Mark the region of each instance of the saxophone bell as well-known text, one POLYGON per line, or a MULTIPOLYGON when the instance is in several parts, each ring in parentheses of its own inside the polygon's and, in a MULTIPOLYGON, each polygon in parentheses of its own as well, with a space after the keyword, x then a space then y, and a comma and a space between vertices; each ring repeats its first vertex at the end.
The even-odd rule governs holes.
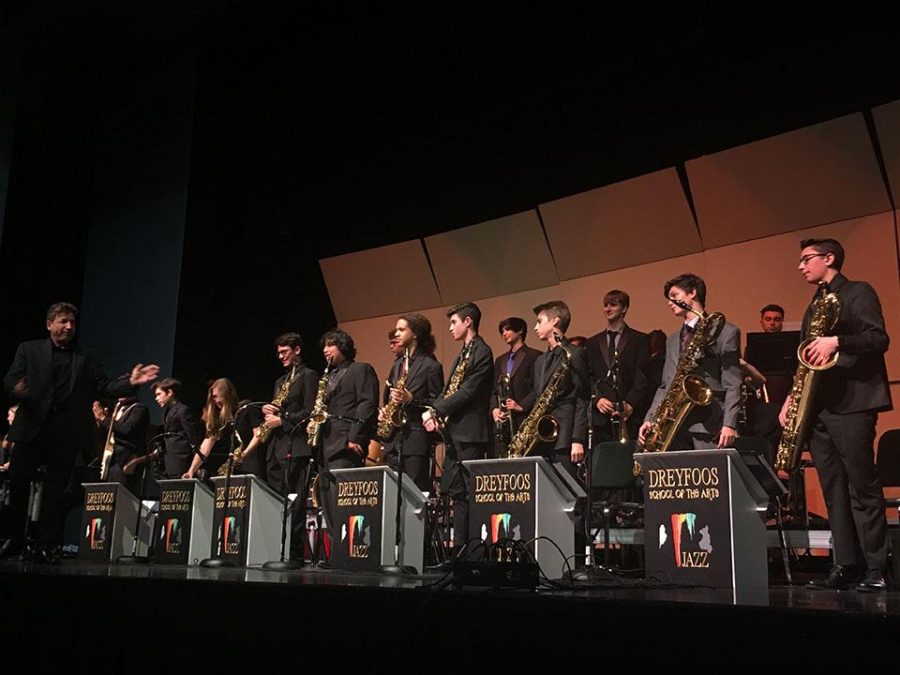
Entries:
POLYGON ((536 431, 537 438, 542 442, 552 442, 556 441, 559 435, 560 426, 558 420, 553 416, 548 414, 539 418, 537 422, 536 431))

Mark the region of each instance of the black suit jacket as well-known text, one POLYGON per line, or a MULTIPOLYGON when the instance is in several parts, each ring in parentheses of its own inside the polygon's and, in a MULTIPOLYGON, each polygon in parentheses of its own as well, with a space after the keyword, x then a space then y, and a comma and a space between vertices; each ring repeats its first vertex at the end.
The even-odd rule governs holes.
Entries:
POLYGON ((112 422, 112 431, 115 443, 114 461, 117 465, 121 466, 135 456, 143 455, 149 424, 149 414, 147 408, 141 403, 136 401, 124 405, 120 419, 113 421, 113 416, 109 415, 99 424, 105 435, 109 433, 110 426, 112 422))
POLYGON ((359 445, 365 450, 374 431, 374 422, 377 416, 379 388, 376 373, 369 363, 358 362, 345 362, 332 372, 326 393, 327 408, 330 416, 322 430, 322 445, 325 459, 329 459, 348 448, 348 442, 353 442, 359 445))
MULTIPOLYGON (((510 379, 510 396, 523 408, 523 412, 512 411, 513 427, 517 430, 525 413, 533 404, 534 400, 533 368, 534 363, 541 353, 539 350, 524 345, 515 353, 514 364, 510 379)), ((488 409, 492 410, 499 407, 497 391, 500 377, 505 374, 509 352, 503 352, 494 362, 493 388, 488 409)))
MULTIPOLYGON (((488 413, 488 407, 491 395, 493 370, 493 355, 491 349, 480 336, 475 336, 468 346, 462 349, 471 348, 468 364, 458 390, 450 396, 446 395, 447 385, 435 401, 433 406, 438 415, 447 419, 445 432, 451 441, 462 443, 486 443, 490 441, 492 431, 488 413)), ((447 386, 464 352, 462 351, 454 360, 449 372, 447 386)))
MULTIPOLYGON (((647 395, 648 383, 644 370, 649 360, 649 336, 626 325, 617 341, 619 388, 622 394, 622 399, 638 411, 647 395)), ((619 395, 614 384, 608 352, 608 331, 602 331, 588 339, 585 347, 593 386, 598 398, 606 398, 614 402, 619 401, 619 395)), ((593 418, 596 424, 608 422, 609 417, 594 410, 593 418)), ((635 415, 632 420, 641 419, 635 415)))
POLYGON ((165 438, 165 473, 168 478, 180 478, 189 467, 193 458, 194 450, 198 448, 203 439, 203 427, 191 409, 181 401, 175 400, 164 409, 164 433, 177 433, 181 435, 165 438))
MULTIPOLYGON (((431 405, 441 392, 444 382, 442 365, 434 358, 418 351, 410 357, 406 386, 414 398, 404 408, 407 418, 407 433, 404 439, 403 455, 416 456, 428 456, 429 443, 420 415, 431 405)), ((399 379, 403 361, 401 357, 393 363, 388 381, 394 384, 399 379)), ((396 430, 385 443, 385 449, 389 452, 393 450, 398 442, 396 430)), ((389 396, 390 387, 385 385, 385 397, 389 396)))
MULTIPOLYGON (((892 408, 884 355, 888 348, 890 339, 885 330, 881 304, 875 291, 867 282, 851 281, 839 273, 830 284, 830 290, 838 295, 842 304, 839 320, 829 334, 839 336, 839 358, 835 366, 820 373, 815 405, 835 413, 843 414, 866 411, 884 411, 892 408)), ((803 321, 802 336, 806 336, 812 309, 811 305, 807 309, 803 321)))
MULTIPOLYGON (((294 457, 310 457, 310 450, 308 446, 306 428, 309 414, 314 405, 317 392, 319 374, 301 363, 297 368, 286 398, 282 403, 282 426, 271 430, 268 441, 268 452, 276 452, 281 458, 290 448, 294 457), (299 423, 300 428, 296 428, 299 423)), ((289 370, 275 382, 273 399, 281 389, 286 380, 291 375, 289 370)))
MULTIPOLYGON (((32 441, 38 436, 52 415, 51 407, 53 399, 52 344, 48 338, 20 343, 13 361, 4 379, 4 387, 8 395, 12 396, 13 388, 24 377, 27 381, 27 393, 19 401, 19 408, 8 437, 13 442, 26 443, 32 441)), ((72 347, 72 372, 69 387, 68 411, 63 419, 54 418, 55 423, 61 422, 74 447, 82 452, 83 458, 88 462, 92 453, 95 424, 92 412, 93 401, 102 398, 117 398, 133 394, 136 389, 130 385, 128 374, 112 380, 105 375, 100 357, 96 353, 76 345, 72 347)))
MULTIPOLYGON (((573 442, 585 443, 587 434, 587 407, 590 397, 589 370, 584 347, 568 344, 564 347, 570 354, 570 362, 567 374, 563 379, 547 412, 555 418, 559 425, 559 434, 552 450, 569 450, 573 442)), ((537 405, 552 376, 564 358, 562 347, 558 347, 540 354, 534 365, 534 383, 535 405, 537 405)))

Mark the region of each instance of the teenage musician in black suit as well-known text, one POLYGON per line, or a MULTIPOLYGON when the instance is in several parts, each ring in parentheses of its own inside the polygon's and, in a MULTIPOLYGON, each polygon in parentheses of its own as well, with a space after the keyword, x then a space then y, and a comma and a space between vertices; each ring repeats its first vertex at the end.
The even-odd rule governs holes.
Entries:
POLYGON ((149 425, 149 414, 147 408, 133 396, 119 397, 111 413, 107 414, 100 402, 95 401, 93 405, 93 413, 105 438, 110 437, 110 426, 112 426, 111 438, 114 444, 114 449, 106 479, 111 482, 118 482, 134 491, 137 486, 137 475, 126 476, 123 472, 124 466, 131 460, 143 454, 149 425))
POLYGON ((92 411, 92 403, 99 398, 115 398, 131 394, 136 386, 154 380, 159 370, 157 365, 136 365, 130 373, 113 380, 106 377, 100 357, 75 343, 77 308, 69 303, 56 303, 48 309, 46 322, 49 338, 21 343, 4 380, 5 393, 20 404, 8 438, 16 444, 10 467, 10 538, 0 551, 0 556, 7 557, 22 551, 29 486, 41 465, 46 466, 43 491, 43 506, 37 534, 37 545, 41 554, 54 558, 56 549, 61 543, 64 517, 62 496, 79 452, 86 464, 90 461, 95 427, 92 411))
MULTIPOLYGON (((336 496, 329 470, 362 466, 367 453, 369 440, 374 432, 374 424, 377 416, 379 388, 376 373, 370 364, 355 361, 356 349, 351 336, 343 330, 333 329, 322 336, 320 342, 329 370, 326 391, 326 404, 328 416, 320 430, 322 463, 319 482, 325 514, 332 541, 336 541, 334 510, 336 506, 336 496)), ((307 427, 308 434, 314 432, 316 425, 311 419, 307 427)))
POLYGON ((649 359, 649 336, 632 328, 625 323, 625 318, 630 305, 630 296, 621 290, 611 290, 603 298, 603 310, 607 320, 607 328, 588 339, 586 349, 596 400, 592 418, 596 430, 595 441, 600 442, 620 439, 613 429, 613 419, 620 425, 625 424, 628 438, 635 438, 639 420, 632 414, 640 406, 647 392, 647 381, 644 370, 649 359))
POLYGON ((425 412, 422 417, 426 431, 438 431, 442 419, 444 424, 443 434, 447 447, 441 482, 441 489, 453 499, 453 520, 454 546, 457 552, 469 541, 468 522, 469 501, 467 476, 462 461, 485 458, 492 434, 487 412, 492 389, 493 357, 491 349, 477 333, 482 313, 475 303, 467 302, 452 307, 446 314, 450 321, 449 330, 454 340, 463 345, 461 352, 453 362, 446 386, 435 401, 432 409, 425 412))
POLYGON ((179 399, 181 388, 181 382, 174 378, 164 378, 154 385, 154 396, 157 403, 163 410, 164 423, 163 431, 171 435, 164 438, 165 458, 164 478, 182 478, 192 465, 195 453, 204 437, 201 424, 191 409, 179 399))
POLYGON ((541 352, 526 345, 527 323, 519 317, 509 317, 500 322, 498 329, 501 336, 510 349, 496 358, 494 365, 493 389, 490 402, 491 414, 495 427, 497 442, 501 447, 494 448, 496 453, 501 457, 525 414, 525 410, 529 409, 534 402, 533 383, 533 365, 541 352), (500 384, 501 378, 508 378, 508 396, 504 401, 499 400, 500 384))
MULTIPOLYGON (((398 461, 401 439, 404 464, 403 471, 408 474, 420 490, 431 492, 429 464, 431 443, 422 423, 421 415, 440 393, 443 386, 443 368, 433 355, 436 344, 430 321, 422 314, 407 314, 397 318, 395 331, 401 356, 394 361, 385 389, 385 397, 405 413, 402 437, 396 427, 385 440, 388 465, 396 471, 399 467, 398 461), (397 384, 401 377, 405 377, 404 388, 398 388, 397 384)), ((379 428, 383 427, 383 408, 379 413, 379 428)))
MULTIPOLYGON (((814 339, 805 350, 805 359, 813 366, 825 365, 838 353, 836 364, 820 373, 810 413, 812 430, 809 447, 821 484, 833 538, 834 565, 825 578, 809 583, 811 588, 834 589, 845 588, 859 581, 857 588, 864 591, 883 591, 887 588, 888 537, 882 488, 874 464, 874 444, 877 413, 892 409, 884 356, 890 341, 886 332, 880 302, 875 290, 866 282, 848 280, 840 271, 844 261, 844 248, 835 239, 807 239, 802 242, 799 268, 808 284, 826 284, 823 290, 836 294, 841 302, 839 319, 828 335, 814 339)), ((802 336, 807 333, 813 308, 811 303, 803 319, 802 336)), ((780 415, 780 422, 784 426, 790 399, 788 395, 780 415)))

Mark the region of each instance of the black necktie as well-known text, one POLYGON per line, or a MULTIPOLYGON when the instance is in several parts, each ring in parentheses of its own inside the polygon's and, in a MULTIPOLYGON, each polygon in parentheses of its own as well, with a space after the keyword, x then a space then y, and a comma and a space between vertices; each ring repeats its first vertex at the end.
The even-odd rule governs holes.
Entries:
POLYGON ((688 346, 691 340, 694 331, 693 327, 687 324, 683 324, 681 331, 680 337, 681 353, 684 353, 688 346))
POLYGON ((619 333, 615 331, 608 331, 608 362, 610 365, 613 363, 616 349, 616 344, 619 333))

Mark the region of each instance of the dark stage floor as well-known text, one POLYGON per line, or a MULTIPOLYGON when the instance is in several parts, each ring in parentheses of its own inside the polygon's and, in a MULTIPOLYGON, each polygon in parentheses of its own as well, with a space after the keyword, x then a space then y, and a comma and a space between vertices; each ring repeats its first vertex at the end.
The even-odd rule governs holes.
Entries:
POLYGON ((690 663, 727 668, 833 664, 844 644, 867 645, 861 663, 882 663, 887 657, 892 637, 900 634, 900 591, 868 595, 854 591, 811 591, 801 586, 813 573, 797 571, 792 586, 778 584, 735 600, 731 592, 692 587, 669 587, 639 579, 620 578, 600 571, 593 585, 542 587, 536 591, 469 587, 454 590, 450 575, 437 573, 399 577, 308 568, 297 572, 152 565, 104 565, 65 560, 57 566, 7 562, 0 565, 0 599, 4 608, 6 644, 28 646, 13 660, 14 670, 48 672, 62 666, 88 667, 93 672, 154 672, 190 661, 199 672, 229 666, 271 663, 281 668, 331 664, 384 673, 413 667, 422 672, 446 671, 504 662, 534 670, 543 659, 556 671, 579 668, 585 658, 593 665, 637 666, 652 664, 685 667, 690 663))

